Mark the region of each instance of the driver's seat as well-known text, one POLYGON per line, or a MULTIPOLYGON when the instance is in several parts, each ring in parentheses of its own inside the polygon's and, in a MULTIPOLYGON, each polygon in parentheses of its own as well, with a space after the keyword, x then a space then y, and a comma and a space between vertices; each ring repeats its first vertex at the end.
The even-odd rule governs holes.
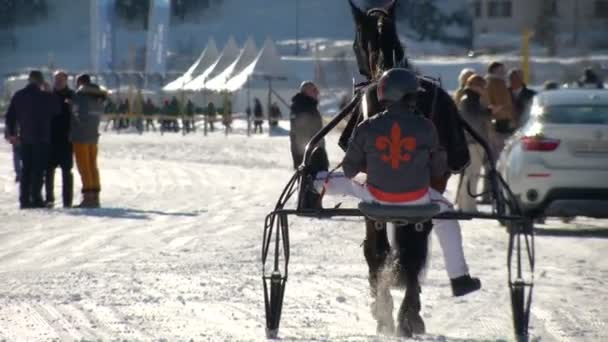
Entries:
POLYGON ((387 205, 376 203, 360 202, 358 206, 359 210, 368 218, 377 222, 407 224, 414 224, 428 221, 438 214, 440 213, 440 205, 433 203, 418 205, 405 206, 387 205))

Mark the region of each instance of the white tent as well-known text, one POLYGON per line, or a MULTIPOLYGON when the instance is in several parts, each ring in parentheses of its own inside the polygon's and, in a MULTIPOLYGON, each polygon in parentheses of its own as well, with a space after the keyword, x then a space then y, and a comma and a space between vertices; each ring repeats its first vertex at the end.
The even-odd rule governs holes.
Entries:
POLYGON ((271 40, 267 40, 256 58, 246 67, 239 73, 226 82, 224 89, 232 92, 240 90, 246 86, 249 80, 249 87, 258 87, 261 85, 266 86, 265 77, 270 77, 276 79, 277 85, 281 85, 297 83, 297 79, 285 66, 277 52, 276 48, 271 40))
POLYGON ((214 91, 220 91, 224 90, 227 81, 233 76, 237 75, 255 60, 258 54, 257 48, 254 42, 250 37, 246 42, 241 52, 235 61, 219 74, 205 83, 205 88, 214 91))
POLYGON ((179 90, 196 77, 212 66, 215 61, 217 61, 219 54, 215 41, 212 39, 210 39, 206 47, 200 56, 184 74, 166 85, 162 90, 169 92, 174 92, 179 90))
MULTIPOLYGON (((263 47, 254 61, 227 82, 224 89, 233 93, 233 107, 239 111, 244 111, 245 109, 255 97, 259 98, 265 103, 268 95, 270 82, 274 92, 272 96, 276 97, 277 95, 287 102, 297 91, 300 81, 286 66, 278 54, 274 43, 270 40, 266 40, 263 47)), ((284 113, 287 109, 284 103, 275 100, 283 110, 284 113)))
POLYGON ((226 44, 221 54, 213 64, 187 84, 184 88, 185 90, 198 91, 205 89, 206 82, 217 76, 235 61, 239 55, 240 51, 233 38, 231 37, 226 44))

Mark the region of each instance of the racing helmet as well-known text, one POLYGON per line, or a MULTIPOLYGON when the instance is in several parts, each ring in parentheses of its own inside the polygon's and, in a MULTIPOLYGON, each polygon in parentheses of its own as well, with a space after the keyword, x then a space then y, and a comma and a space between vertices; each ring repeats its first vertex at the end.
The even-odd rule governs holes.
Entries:
POLYGON ((387 104, 395 103, 400 101, 407 97, 414 97, 418 91, 423 91, 420 85, 417 75, 411 70, 403 68, 395 68, 387 71, 382 75, 378 82, 377 91, 378 100, 382 103, 387 104))

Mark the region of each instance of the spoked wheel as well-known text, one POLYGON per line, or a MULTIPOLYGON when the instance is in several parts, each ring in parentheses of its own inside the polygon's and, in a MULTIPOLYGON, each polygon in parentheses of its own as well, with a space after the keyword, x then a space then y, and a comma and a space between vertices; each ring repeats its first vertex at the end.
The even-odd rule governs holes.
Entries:
POLYGON ((262 257, 263 265, 263 281, 266 321, 266 337, 269 339, 276 339, 278 335, 287 278, 289 255, 289 243, 287 215, 277 215, 272 214, 267 217, 265 226, 262 257), (271 266, 272 271, 269 276, 266 271, 268 255, 272 253, 272 260, 268 266, 271 266))

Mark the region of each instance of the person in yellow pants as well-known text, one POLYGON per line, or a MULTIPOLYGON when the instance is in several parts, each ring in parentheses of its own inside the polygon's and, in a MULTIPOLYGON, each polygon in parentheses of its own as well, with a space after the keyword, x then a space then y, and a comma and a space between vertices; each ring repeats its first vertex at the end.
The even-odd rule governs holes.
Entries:
MULTIPOLYGON (((97 163, 98 144, 74 143, 73 146, 77 167, 80 174, 83 187, 83 195, 85 202, 88 194, 96 194, 96 196, 90 195, 90 197, 94 197, 96 207, 99 207, 99 193, 101 190, 99 171, 97 163)), ((86 203, 92 202, 91 200, 86 203)))
POLYGON ((78 88, 74 97, 74 110, 71 123, 71 137, 77 167, 81 177, 83 199, 81 203, 78 207, 83 208, 96 208, 100 207, 100 194, 101 188, 99 172, 97 162, 100 120, 104 110, 104 102, 107 96, 107 92, 91 82, 89 75, 84 74, 78 77, 77 82, 78 88))

